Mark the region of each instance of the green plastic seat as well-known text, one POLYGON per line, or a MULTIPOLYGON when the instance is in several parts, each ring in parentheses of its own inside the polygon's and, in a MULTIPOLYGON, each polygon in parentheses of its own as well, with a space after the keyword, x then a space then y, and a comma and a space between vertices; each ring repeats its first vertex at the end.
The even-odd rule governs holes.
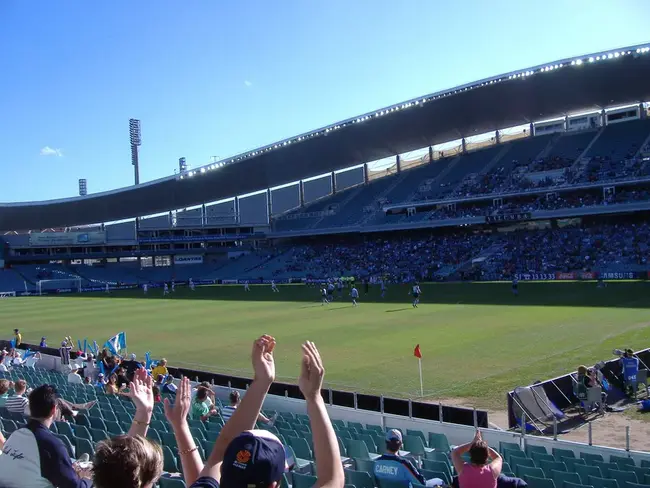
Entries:
POLYGON ((92 438, 93 442, 97 443, 106 440, 110 437, 107 432, 101 429, 89 428, 92 438))
POLYGON ((630 471, 626 471, 611 469, 609 469, 609 478, 617 480, 620 488, 624 488, 628 482, 630 483, 634 483, 638 484, 639 482, 636 473, 630 471))
POLYGON ((429 432, 428 443, 429 448, 444 452, 450 452, 451 448, 447 438, 444 434, 429 432))
POLYGON ((292 478, 292 488, 312 488, 317 482, 317 477, 310 475, 302 474, 294 472, 292 478))
POLYGON ((515 473, 518 477, 523 479, 527 482, 528 477, 541 478, 545 478, 544 472, 541 468, 526 466, 515 465, 514 467, 515 473))
POLYGON ((551 474, 550 478, 554 480, 557 487, 559 488, 563 488, 565 482, 568 482, 577 484, 581 484, 581 479, 579 475, 575 473, 564 471, 551 470, 551 474))
POLYGON ((75 442, 75 454, 78 459, 81 456, 85 453, 92 459, 94 455, 94 447, 90 440, 83 438, 76 437, 75 442))
POLYGON ((78 438, 86 439, 90 441, 92 441, 92 436, 90 432, 87 428, 83 426, 77 425, 74 430, 74 436, 78 438))
POLYGON ((154 441, 159 444, 162 444, 162 440, 159 433, 154 429, 149 428, 147 432, 146 437, 151 440, 154 441))
POLYGON ((175 473, 179 472, 177 460, 172 450, 168 446, 162 445, 163 457, 163 462, 164 460, 163 470, 170 473, 175 473))
POLYGON ((525 451, 529 457, 533 458, 532 453, 548 454, 548 452, 544 446, 530 445, 526 445, 525 451))
POLYGON ((588 476, 588 484, 596 488, 625 488, 623 487, 619 487, 618 481, 613 479, 605 478, 594 476, 588 476))
MULTIPOLYGON (((542 461, 551 462, 556 462, 556 460, 556 458, 549 454, 535 451, 531 452, 530 456, 538 467, 542 467, 540 465, 542 461)), ((557 462, 561 462, 562 461, 557 461, 557 462)))
POLYGON ((445 485, 449 485, 452 481, 447 472, 427 470, 428 469, 420 469, 420 474, 425 477, 428 481, 430 479, 437 478, 442 479, 445 485))
POLYGON ((580 458, 585 459, 588 465, 595 461, 603 462, 604 460, 603 456, 599 454, 586 453, 582 452, 580 454, 580 458))
POLYGON ((589 477, 603 478, 603 475, 599 467, 595 466, 587 465, 589 464, 583 465, 577 464, 573 467, 575 467, 575 472, 580 476, 582 484, 589 485, 593 484, 589 481, 589 477))
POLYGON ((509 442, 499 442, 499 451, 502 452, 506 449, 511 450, 521 451, 521 447, 520 447, 519 443, 509 442))
POLYGON ((374 488, 374 480, 369 473, 361 471, 349 470, 345 470, 345 477, 346 483, 353 485, 357 488, 374 488))
POLYGON ((165 476, 160 478, 158 482, 160 487, 161 488, 186 488, 186 485, 184 481, 181 477, 167 477, 165 476))
POLYGON ((406 435, 411 436, 417 436, 421 438, 424 444, 428 447, 428 443, 427 438, 424 433, 424 432, 420 430, 408 429, 406 431, 406 435))
POLYGON ((562 461, 567 466, 567 470, 570 472, 576 472, 576 465, 586 465, 586 461, 585 460, 580 458, 575 458, 562 457, 558 458, 555 458, 562 461))
POLYGON ((594 488, 593 486, 589 485, 578 484, 569 482, 565 482, 564 484, 564 488, 594 488))
POLYGON ((553 456, 558 460, 562 460, 559 458, 576 458, 575 453, 574 451, 568 449, 554 448, 553 447, 552 452, 553 456))
POLYGON ((379 451, 372 436, 367 434, 358 434, 356 439, 365 442, 369 452, 379 452, 379 451))
POLYGON ((416 435, 407 435, 403 436, 403 440, 404 450, 409 451, 412 455, 421 457, 425 456, 426 452, 434 451, 434 449, 430 449, 425 446, 425 443, 421 437, 416 435))
POLYGON ((357 471, 365 472, 371 475, 371 477, 374 477, 374 461, 367 459, 353 458, 355 469, 357 471))
POLYGON ((298 458, 304 459, 312 461, 314 459, 313 454, 306 440, 302 438, 293 437, 289 437, 287 440, 289 444, 293 449, 295 454, 298 458))
POLYGON ((448 454, 438 451, 430 451, 426 453, 425 454, 425 459, 427 459, 437 461, 443 461, 447 463, 448 465, 451 462, 449 457, 448 454))
POLYGON ((445 472, 450 479, 452 476, 452 471, 450 466, 448 462, 442 461, 437 461, 425 459, 422 462, 422 467, 428 470, 438 472, 445 472))
POLYGON ((635 466, 637 466, 636 465, 635 461, 631 458, 629 457, 625 457, 621 456, 611 455, 610 458, 610 463, 614 463, 620 466, 622 465, 635 466))
POLYGON ((618 471, 618 467, 619 466, 614 463, 595 461, 595 460, 587 464, 590 464, 599 467, 603 475, 603 477, 610 478, 611 478, 609 471, 613 469, 614 470, 618 471))
POLYGON ((346 446, 347 456, 349 457, 374 460, 380 456, 375 453, 370 453, 365 442, 359 440, 351 439, 343 440, 346 446))
POLYGON ((566 465, 563 463, 559 462, 552 460, 554 461, 540 461, 539 466, 544 472, 547 478, 553 478, 551 474, 552 471, 561 471, 568 472, 566 465))
POLYGON ((534 476, 526 476, 525 480, 530 488, 563 488, 561 487, 557 487, 555 483, 552 479, 536 477, 534 476))

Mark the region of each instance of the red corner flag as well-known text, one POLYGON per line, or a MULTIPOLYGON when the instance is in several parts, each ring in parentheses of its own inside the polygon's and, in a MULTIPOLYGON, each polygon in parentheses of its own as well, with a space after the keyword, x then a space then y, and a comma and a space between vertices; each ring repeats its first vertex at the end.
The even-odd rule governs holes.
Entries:
POLYGON ((414 350, 414 356, 419 359, 423 358, 422 357, 421 350, 420 351, 420 346, 421 345, 417 344, 414 350))

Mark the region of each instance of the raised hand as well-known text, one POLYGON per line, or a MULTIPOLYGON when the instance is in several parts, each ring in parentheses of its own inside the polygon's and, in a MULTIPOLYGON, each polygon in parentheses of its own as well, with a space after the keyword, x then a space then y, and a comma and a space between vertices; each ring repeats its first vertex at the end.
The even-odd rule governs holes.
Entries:
POLYGON ((254 379, 268 384, 269 385, 275 380, 275 366, 273 353, 276 343, 275 339, 268 335, 263 335, 254 342, 251 355, 254 374, 254 379))
POLYGON ((302 346, 302 350, 303 354, 301 368, 301 375, 299 379, 299 387, 304 396, 308 400, 313 400, 319 396, 325 372, 320 355, 314 343, 307 341, 302 346))
POLYGON ((178 388, 174 405, 172 405, 167 397, 164 401, 164 410, 167 420, 175 427, 181 425, 187 418, 187 416, 191 407, 191 398, 192 400, 190 380, 186 377, 182 377, 178 388))
POLYGON ((141 409, 148 412, 152 412, 154 405, 154 398, 152 388, 153 380, 142 367, 134 373, 133 381, 129 384, 129 391, 124 395, 130 398, 136 406, 136 409, 141 409))

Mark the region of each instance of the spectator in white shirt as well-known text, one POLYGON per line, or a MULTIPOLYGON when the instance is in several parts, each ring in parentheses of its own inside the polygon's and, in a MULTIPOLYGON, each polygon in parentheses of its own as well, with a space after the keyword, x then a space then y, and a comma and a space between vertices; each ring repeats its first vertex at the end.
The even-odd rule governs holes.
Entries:
POLYGON ((78 374, 78 370, 77 369, 73 369, 68 375, 67 379, 68 383, 75 384, 83 384, 83 378, 78 374))

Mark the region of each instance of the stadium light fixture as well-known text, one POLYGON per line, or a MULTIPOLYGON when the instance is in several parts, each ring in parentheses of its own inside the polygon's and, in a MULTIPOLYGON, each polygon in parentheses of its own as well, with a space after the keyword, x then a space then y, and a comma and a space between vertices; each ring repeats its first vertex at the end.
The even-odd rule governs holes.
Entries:
POLYGON ((582 61, 583 60, 580 59, 576 60, 576 65, 582 65, 582 61))

